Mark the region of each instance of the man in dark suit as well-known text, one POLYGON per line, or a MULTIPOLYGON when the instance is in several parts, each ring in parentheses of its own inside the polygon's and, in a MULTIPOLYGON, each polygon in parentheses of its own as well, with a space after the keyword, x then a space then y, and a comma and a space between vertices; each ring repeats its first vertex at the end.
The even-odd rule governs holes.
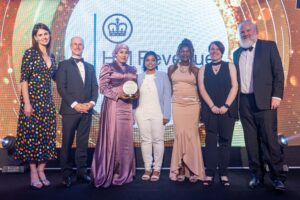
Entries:
POLYGON ((267 164, 270 170, 270 176, 273 186, 277 190, 285 190, 284 182, 286 175, 283 169, 284 161, 283 151, 278 142, 277 127, 277 109, 280 105, 283 96, 284 84, 284 76, 282 62, 275 42, 262 40, 257 39, 256 25, 249 21, 244 21, 239 25, 240 43, 241 47, 234 52, 234 63, 237 67, 239 84, 240 87, 239 106, 240 117, 244 132, 246 147, 248 153, 249 167, 253 176, 249 184, 252 189, 263 184, 265 171, 264 164, 267 164))
POLYGON ((56 75, 57 87, 59 93, 62 99, 61 104, 60 113, 62 116, 62 143, 60 160, 63 176, 63 184, 67 187, 71 187, 72 183, 72 172, 71 149, 76 132, 76 144, 75 161, 77 169, 77 178, 87 183, 90 183, 90 178, 87 172, 87 153, 89 133, 92 120, 92 114, 98 95, 98 87, 94 67, 82 59, 82 54, 84 47, 82 38, 78 37, 73 37, 71 40, 71 45, 72 57, 59 63, 58 70, 56 75))

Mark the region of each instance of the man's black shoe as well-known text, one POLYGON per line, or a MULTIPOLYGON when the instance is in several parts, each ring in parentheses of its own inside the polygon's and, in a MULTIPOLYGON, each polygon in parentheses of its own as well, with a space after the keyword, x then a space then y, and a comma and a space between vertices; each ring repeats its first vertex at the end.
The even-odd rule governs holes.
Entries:
POLYGON ((63 182, 62 183, 66 188, 70 188, 72 185, 72 178, 70 176, 66 176, 68 177, 63 178, 63 182))
POLYGON ((263 180, 256 177, 254 177, 250 180, 249 185, 249 187, 253 189, 259 187, 263 185, 263 180))
POLYGON ((78 174, 77 176, 77 180, 81 181, 79 182, 87 183, 87 184, 91 183, 91 179, 89 175, 85 174, 78 174))
POLYGON ((279 191, 283 191, 287 189, 286 188, 283 182, 279 180, 274 180, 272 183, 275 190, 279 191))

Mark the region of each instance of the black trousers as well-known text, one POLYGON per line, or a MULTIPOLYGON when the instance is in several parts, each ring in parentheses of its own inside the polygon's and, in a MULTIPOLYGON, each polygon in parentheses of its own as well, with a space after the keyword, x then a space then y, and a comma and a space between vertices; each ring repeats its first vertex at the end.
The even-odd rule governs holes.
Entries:
POLYGON ((72 168, 73 164, 71 154, 72 146, 74 139, 76 133, 76 142, 75 161, 77 169, 77 174, 85 174, 87 166, 87 152, 89 135, 92 118, 92 114, 78 114, 74 115, 62 115, 62 144, 61 151, 60 160, 62 171, 64 177, 72 175, 72 168))
POLYGON ((228 173, 227 169, 229 164, 230 156, 231 145, 235 120, 234 118, 229 117, 228 113, 220 115, 211 113, 208 113, 209 116, 207 121, 205 124, 206 135, 205 148, 205 154, 206 176, 214 176, 216 168, 218 167, 219 175, 222 176, 226 176, 228 173))
POLYGON ((283 171, 284 159, 283 149, 278 142, 277 119, 277 110, 259 110, 256 105, 255 100, 254 94, 240 94, 240 105, 239 109, 240 113, 240 117, 244 132, 245 142, 248 155, 249 167, 253 176, 255 176, 258 178, 263 179, 265 172, 264 164, 268 164, 270 171, 271 179, 274 180, 276 179, 284 181, 286 177, 286 173, 283 171))

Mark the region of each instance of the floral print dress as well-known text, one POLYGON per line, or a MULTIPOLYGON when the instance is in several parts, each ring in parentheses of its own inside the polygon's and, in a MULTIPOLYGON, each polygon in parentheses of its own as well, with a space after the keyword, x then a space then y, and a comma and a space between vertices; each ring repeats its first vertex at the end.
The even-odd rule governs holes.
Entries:
POLYGON ((28 82, 29 99, 34 113, 30 117, 26 117, 24 113, 24 100, 21 92, 20 102, 21 102, 18 121, 16 145, 15 159, 25 162, 41 162, 55 159, 57 158, 56 145, 56 111, 54 103, 52 99, 52 86, 51 81, 54 76, 56 69, 56 63, 54 57, 51 57, 52 65, 48 68, 42 57, 40 55, 38 51, 33 48, 31 48, 25 51, 22 61, 21 72, 21 82, 26 81, 28 82))

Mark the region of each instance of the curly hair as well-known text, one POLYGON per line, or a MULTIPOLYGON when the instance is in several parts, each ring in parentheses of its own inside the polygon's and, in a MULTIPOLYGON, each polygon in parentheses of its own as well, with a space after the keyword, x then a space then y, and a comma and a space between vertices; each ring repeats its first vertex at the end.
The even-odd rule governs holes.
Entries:
POLYGON ((182 41, 179 45, 177 49, 176 56, 177 58, 176 63, 178 63, 180 59, 180 52, 182 48, 187 47, 189 49, 190 53, 190 57, 189 59, 190 63, 193 63, 194 61, 194 48, 192 42, 188 39, 186 38, 182 40, 182 41))

